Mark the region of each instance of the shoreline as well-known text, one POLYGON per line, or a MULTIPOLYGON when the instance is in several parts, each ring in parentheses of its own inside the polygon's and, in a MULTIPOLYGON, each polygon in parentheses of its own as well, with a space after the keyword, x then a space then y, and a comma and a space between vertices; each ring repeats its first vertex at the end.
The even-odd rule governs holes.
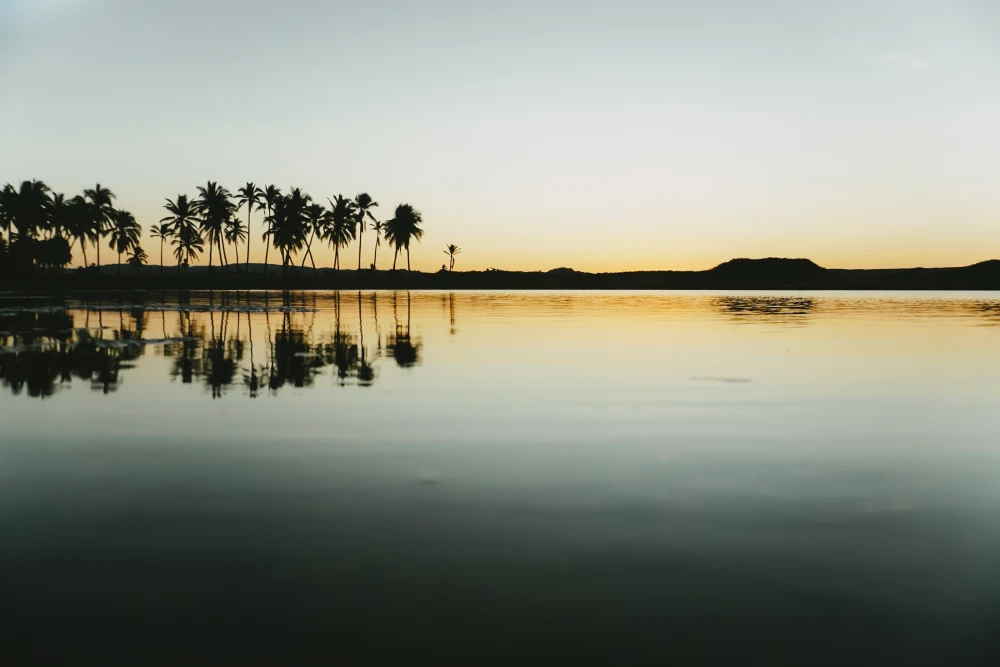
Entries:
POLYGON ((165 269, 162 274, 158 266, 141 268, 122 267, 120 276, 115 265, 104 266, 99 273, 92 268, 0 277, 0 292, 191 290, 519 290, 588 290, 611 291, 678 290, 804 290, 827 291, 886 290, 983 291, 1000 290, 1000 260, 992 260, 965 267, 890 269, 825 269, 808 260, 763 259, 759 260, 733 260, 706 271, 645 271, 610 273, 590 273, 558 268, 544 273, 495 270, 427 273, 416 271, 305 269, 297 267, 282 276, 280 267, 272 267, 266 276, 261 265, 251 265, 251 271, 193 266, 178 277, 175 266, 165 269))

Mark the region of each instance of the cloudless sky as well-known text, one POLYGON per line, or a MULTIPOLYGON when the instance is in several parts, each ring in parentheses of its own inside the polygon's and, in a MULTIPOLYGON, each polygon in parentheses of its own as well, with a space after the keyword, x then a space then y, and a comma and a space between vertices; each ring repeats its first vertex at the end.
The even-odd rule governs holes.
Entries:
MULTIPOLYGON (((802 256, 832 267, 965 264, 1000 255, 1000 5, 992 0, 516 0, 332 1, 174 0, 0 0, 0 182, 37 178, 70 195, 100 180, 147 229, 163 216, 162 200, 215 179, 234 191, 245 182, 301 187, 318 199, 367 191, 382 204, 375 212, 384 220, 398 203, 410 202, 425 215, 425 240, 413 250, 414 268, 437 269, 445 243, 463 246, 456 268, 547 269, 562 265, 584 270, 706 268, 735 256, 802 256)), ((254 226, 253 259, 263 259, 258 213, 254 226)), ((142 243, 155 263, 159 248, 148 238, 142 243)), ((370 263, 372 234, 368 233, 364 264, 370 263)))

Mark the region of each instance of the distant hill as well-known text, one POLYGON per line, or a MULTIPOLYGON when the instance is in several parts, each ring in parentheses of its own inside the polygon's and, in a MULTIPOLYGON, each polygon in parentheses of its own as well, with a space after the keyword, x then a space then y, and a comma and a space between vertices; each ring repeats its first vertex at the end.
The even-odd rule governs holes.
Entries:
POLYGON ((760 258, 759 259, 741 258, 736 258, 720 264, 713 268, 712 271, 738 271, 771 272, 784 272, 788 273, 801 272, 814 272, 826 270, 811 260, 802 258, 798 259, 778 258, 760 258))
POLYGON ((767 258, 759 259, 738 258, 722 263, 710 270, 713 274, 734 277, 771 277, 778 278, 815 277, 822 274, 827 270, 808 259, 767 258))
POLYGON ((176 267, 145 266, 138 270, 123 266, 119 277, 117 265, 103 266, 101 272, 79 270, 4 277, 4 289, 41 290, 106 289, 393 289, 553 289, 638 290, 661 289, 768 290, 1000 290, 1000 260, 991 260, 964 267, 889 269, 832 269, 821 267, 809 259, 767 258, 758 259, 738 258, 723 263, 706 271, 642 271, 607 273, 589 273, 562 267, 546 271, 527 272, 498 270, 426 273, 422 272, 318 269, 291 267, 285 276, 280 267, 271 265, 266 276, 263 264, 250 264, 250 271, 199 266, 177 272, 176 267))

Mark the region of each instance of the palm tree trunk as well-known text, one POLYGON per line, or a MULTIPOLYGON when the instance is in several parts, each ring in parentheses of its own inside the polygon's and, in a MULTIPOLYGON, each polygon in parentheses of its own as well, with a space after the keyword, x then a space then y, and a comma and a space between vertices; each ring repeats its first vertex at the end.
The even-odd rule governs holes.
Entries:
POLYGON ((209 265, 209 272, 212 272, 213 264, 213 256, 214 244, 212 239, 211 232, 209 234, 210 262, 209 265))
POLYGON ((163 248, 164 242, 161 236, 160 253, 160 274, 162 279, 164 270, 163 261, 163 248))
POLYGON ((120 276, 121 274, 121 253, 119 250, 118 254, 117 267, 117 275, 120 276))
POLYGON ((358 240, 359 240, 358 268, 359 273, 361 269, 361 260, 363 239, 364 221, 363 216, 360 225, 358 240))
POLYGON ((392 269, 392 271, 396 271, 396 267, 399 250, 398 246, 395 247, 395 248, 393 264, 392 269))
POLYGON ((406 247, 407 261, 407 271, 409 272, 411 271, 410 264, 410 250, 409 246, 406 247))
POLYGON ((312 267, 316 272, 316 267, 315 262, 312 256, 311 249, 311 244, 314 239, 315 235, 315 226, 312 230, 309 241, 307 243, 307 250, 305 254, 300 268, 304 268, 305 262, 307 258, 312 260, 312 267))
POLYGON ((379 245, 379 239, 377 238, 373 256, 373 260, 372 269, 373 271, 377 269, 377 252, 379 245))
POLYGON ((223 241, 223 236, 221 233, 217 238, 217 243, 219 247, 220 251, 220 262, 222 265, 224 271, 228 271, 228 263, 227 256, 225 250, 226 245, 223 241))
POLYGON ((84 259, 84 268, 87 268, 88 264, 87 256, 86 251, 86 247, 85 236, 80 239, 81 244, 81 248, 83 253, 84 259))
MULTIPOLYGON (((250 246, 251 230, 251 214, 253 206, 252 202, 248 202, 248 212, 247 235, 247 243, 246 256, 245 271, 248 272, 249 270, 250 246)), ((238 256, 237 259, 238 262, 238 256)))
POLYGON ((339 274, 339 243, 335 245, 335 259, 334 268, 339 274))
MULTIPOLYGON (((269 250, 271 243, 271 235, 268 236, 268 241, 265 245, 265 272, 264 270, 265 277, 268 273, 268 258, 269 250)), ((268 203, 268 232, 272 231, 271 230, 271 225, 270 221, 271 213, 271 207, 268 203)))

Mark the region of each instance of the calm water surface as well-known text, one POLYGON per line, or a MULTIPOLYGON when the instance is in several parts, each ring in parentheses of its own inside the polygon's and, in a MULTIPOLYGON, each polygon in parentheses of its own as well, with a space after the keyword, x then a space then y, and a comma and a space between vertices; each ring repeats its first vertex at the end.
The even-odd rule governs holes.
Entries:
POLYGON ((1000 630, 1000 293, 853 293, 191 293, 155 293, 69 298, 0 294, 0 581, 4 615, 0 653, 40 662, 83 657, 169 664, 230 661, 482 663, 729 661, 762 655, 799 664, 820 661, 957 664, 998 658, 1000 630))

